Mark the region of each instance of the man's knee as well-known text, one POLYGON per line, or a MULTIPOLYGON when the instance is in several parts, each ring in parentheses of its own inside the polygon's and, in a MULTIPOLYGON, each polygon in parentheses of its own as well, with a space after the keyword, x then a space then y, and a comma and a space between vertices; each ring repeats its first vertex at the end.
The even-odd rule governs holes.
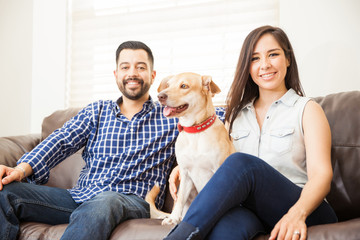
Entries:
POLYGON ((94 211, 101 213, 107 212, 108 214, 112 212, 118 212, 130 210, 142 210, 146 211, 147 207, 147 203, 139 197, 134 195, 129 195, 111 191, 107 191, 99 194, 93 198, 83 203, 83 207, 87 208, 94 211))
POLYGON ((106 221, 109 219, 113 219, 116 224, 126 219, 135 218, 142 218, 149 217, 149 211, 146 207, 146 202, 140 198, 134 195, 128 195, 110 191, 106 191, 83 203, 74 211, 71 217, 72 220, 79 219, 92 219, 97 222, 106 221))

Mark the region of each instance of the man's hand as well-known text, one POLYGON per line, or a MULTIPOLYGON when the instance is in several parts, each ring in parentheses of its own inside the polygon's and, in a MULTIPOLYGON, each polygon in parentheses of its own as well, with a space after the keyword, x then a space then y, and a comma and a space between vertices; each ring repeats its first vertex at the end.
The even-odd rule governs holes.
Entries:
POLYGON ((176 166, 172 171, 169 177, 169 187, 170 193, 175 202, 176 200, 177 202, 177 189, 179 185, 181 179, 180 177, 180 173, 179 166, 176 166))
POLYGON ((3 184, 4 185, 8 184, 14 181, 20 181, 23 179, 24 175, 23 171, 20 169, 13 168, 2 165, 0 165, 0 180, 1 178, 0 185, 0 192, 3 188, 3 184))

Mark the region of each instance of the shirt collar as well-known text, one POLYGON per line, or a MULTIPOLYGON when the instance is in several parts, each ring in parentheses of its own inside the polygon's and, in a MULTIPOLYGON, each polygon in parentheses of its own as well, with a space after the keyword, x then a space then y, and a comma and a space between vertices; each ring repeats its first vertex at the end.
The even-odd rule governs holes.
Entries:
MULTIPOLYGON (((281 102, 286 105, 289 106, 293 106, 296 102, 300 96, 292 89, 290 89, 278 100, 274 102, 281 102)), ((242 109, 242 110, 247 109, 251 109, 253 106, 255 99, 252 100, 252 101, 245 105, 242 109)))
POLYGON ((293 89, 289 89, 278 101, 279 102, 281 102, 288 106, 293 106, 299 98, 300 97, 293 89))
MULTIPOLYGON (((146 112, 146 113, 152 110, 155 106, 154 100, 153 102, 151 95, 150 97, 149 95, 149 99, 143 104, 143 109, 139 112, 146 112)), ((121 110, 119 106, 123 101, 123 97, 121 96, 115 101, 113 101, 113 110, 116 116, 119 116, 121 114, 121 110)))

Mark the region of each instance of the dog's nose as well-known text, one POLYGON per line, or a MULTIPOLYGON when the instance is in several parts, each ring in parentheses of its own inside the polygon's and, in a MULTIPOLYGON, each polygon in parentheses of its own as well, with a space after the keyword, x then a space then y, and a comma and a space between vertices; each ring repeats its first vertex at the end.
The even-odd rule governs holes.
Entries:
POLYGON ((158 98, 160 102, 165 101, 168 97, 165 93, 161 92, 163 93, 158 94, 158 98))

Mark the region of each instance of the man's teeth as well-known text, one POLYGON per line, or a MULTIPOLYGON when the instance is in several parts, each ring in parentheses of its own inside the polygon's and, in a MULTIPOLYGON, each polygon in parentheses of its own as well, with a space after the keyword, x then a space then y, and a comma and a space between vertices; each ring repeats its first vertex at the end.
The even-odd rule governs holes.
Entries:
POLYGON ((128 82, 127 84, 131 85, 135 85, 139 83, 137 82, 128 82))

